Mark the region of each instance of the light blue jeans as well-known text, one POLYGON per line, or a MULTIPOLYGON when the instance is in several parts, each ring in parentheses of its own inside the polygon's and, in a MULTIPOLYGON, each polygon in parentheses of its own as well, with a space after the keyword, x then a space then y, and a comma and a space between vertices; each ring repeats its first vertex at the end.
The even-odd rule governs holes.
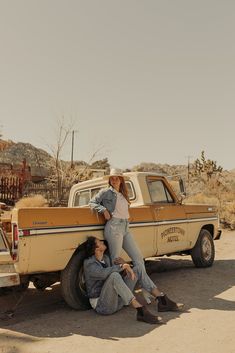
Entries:
POLYGON ((109 250, 112 262, 113 262, 115 258, 119 257, 123 248, 125 251, 132 260, 134 265, 140 264, 144 265, 143 257, 132 235, 129 231, 129 224, 128 220, 116 218, 112 217, 106 224, 104 230, 104 237, 107 241, 109 246, 109 250))
POLYGON ((139 264, 134 267, 133 270, 136 275, 136 280, 132 280, 126 275, 123 279, 119 272, 114 272, 109 275, 104 284, 102 288, 100 296, 95 310, 100 314, 105 315, 109 315, 114 313, 121 309, 125 305, 129 305, 134 298, 135 298, 133 292, 137 281, 139 281, 141 287, 151 293, 154 288, 156 288, 155 284, 152 281, 147 274, 144 266, 139 264))

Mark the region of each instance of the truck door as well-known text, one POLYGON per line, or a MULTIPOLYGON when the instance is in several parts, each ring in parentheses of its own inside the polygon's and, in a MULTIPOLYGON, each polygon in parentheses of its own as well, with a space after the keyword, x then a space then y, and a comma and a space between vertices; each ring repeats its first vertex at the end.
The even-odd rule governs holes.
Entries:
POLYGON ((155 216, 156 238, 156 246, 158 255, 173 253, 188 248, 189 244, 187 233, 187 221, 184 206, 179 203, 170 187, 166 184, 164 178, 154 177, 149 177, 147 180, 148 187, 151 199, 154 209, 155 216))

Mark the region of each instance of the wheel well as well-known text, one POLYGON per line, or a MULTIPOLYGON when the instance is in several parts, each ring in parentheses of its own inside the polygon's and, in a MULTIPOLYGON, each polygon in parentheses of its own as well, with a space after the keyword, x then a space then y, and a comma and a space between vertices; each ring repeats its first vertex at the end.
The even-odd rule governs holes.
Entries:
POLYGON ((81 244, 80 244, 74 252, 70 260, 79 253, 81 253, 81 255, 83 259, 83 262, 86 257, 86 246, 85 242, 81 244))
MULTIPOLYGON (((66 265, 67 267, 69 263, 76 254, 80 252, 82 253, 84 258, 83 261, 85 258, 85 242, 81 244, 75 249, 75 250, 72 254, 70 258, 69 257, 66 264, 65 262, 65 265, 64 270, 66 267, 66 265)), ((62 268, 61 270, 63 270, 62 268)))
POLYGON ((73 255, 77 254, 79 252, 85 252, 85 242, 81 244, 80 244, 75 251, 73 255))
POLYGON ((208 225, 204 225, 201 229, 205 229, 209 231, 213 238, 214 236, 214 225, 212 224, 206 224, 208 225))

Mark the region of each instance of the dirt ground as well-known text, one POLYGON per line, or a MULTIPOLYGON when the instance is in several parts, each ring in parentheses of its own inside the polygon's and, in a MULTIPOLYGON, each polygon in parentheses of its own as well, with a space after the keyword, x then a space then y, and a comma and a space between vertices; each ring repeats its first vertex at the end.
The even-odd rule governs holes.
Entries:
MULTIPOLYGON (((165 313, 161 314, 167 325, 156 326, 135 321, 135 310, 131 308, 126 308, 111 316, 99 316, 93 310, 83 311, 73 311, 62 301, 59 284, 41 293, 32 287, 29 288, 16 308, 14 316, 6 320, 0 314, 0 353, 65 353, 69 352, 90 353, 96 352, 109 353, 129 352, 194 353, 235 353, 235 347, 235 232, 224 231, 220 240, 215 242, 216 250, 216 260, 213 267, 205 269, 196 269, 193 265, 190 257, 175 257, 159 259, 148 266, 150 275, 154 282, 172 298, 185 303, 185 310, 180 313, 165 313)), ((12 309, 19 298, 19 293, 9 293, 0 297, 0 313, 12 309)), ((154 303, 150 305, 151 311, 156 311, 154 303)))

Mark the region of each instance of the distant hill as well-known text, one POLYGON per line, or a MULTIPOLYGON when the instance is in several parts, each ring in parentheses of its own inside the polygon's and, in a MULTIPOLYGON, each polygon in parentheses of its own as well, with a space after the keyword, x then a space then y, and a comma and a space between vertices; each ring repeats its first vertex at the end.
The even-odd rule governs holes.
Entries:
POLYGON ((37 175, 44 176, 48 175, 49 166, 53 158, 51 155, 42 149, 37 148, 31 144, 19 142, 20 143, 15 143, 12 141, 8 141, 0 140, 0 163, 9 163, 13 165, 18 165, 22 164, 23 159, 25 158, 27 163, 31 168, 31 175, 37 175))
MULTIPOLYGON (((36 147, 29 143, 24 143, 20 142, 16 143, 10 140, 6 140, 0 139, 0 163, 9 163, 13 165, 21 165, 24 158, 25 158, 27 163, 31 168, 31 174, 41 176, 47 176, 50 168, 53 157, 49 153, 42 149, 36 147)), ((148 162, 143 162, 139 164, 131 167, 125 171, 131 170, 134 171, 144 171, 155 172, 160 174, 171 175, 180 175, 187 180, 188 174, 188 170, 187 165, 173 165, 148 162)), ((223 174, 227 181, 230 182, 231 178, 234 183, 235 169, 229 171, 224 171, 223 174)), ((104 168, 103 164, 99 163, 103 161, 98 161, 98 165, 95 161, 91 166, 91 168, 104 168)), ((73 161, 78 165, 87 165, 87 163, 83 161, 73 161)), ((108 161, 107 158, 103 160, 107 165, 108 161)), ((70 163, 69 161, 64 163, 70 163)))
POLYGON ((188 170, 186 165, 178 165, 160 164, 143 162, 138 165, 134 166, 131 170, 136 171, 144 171, 153 172, 161 174, 170 176, 177 175, 181 175, 181 176, 186 178, 188 170))

